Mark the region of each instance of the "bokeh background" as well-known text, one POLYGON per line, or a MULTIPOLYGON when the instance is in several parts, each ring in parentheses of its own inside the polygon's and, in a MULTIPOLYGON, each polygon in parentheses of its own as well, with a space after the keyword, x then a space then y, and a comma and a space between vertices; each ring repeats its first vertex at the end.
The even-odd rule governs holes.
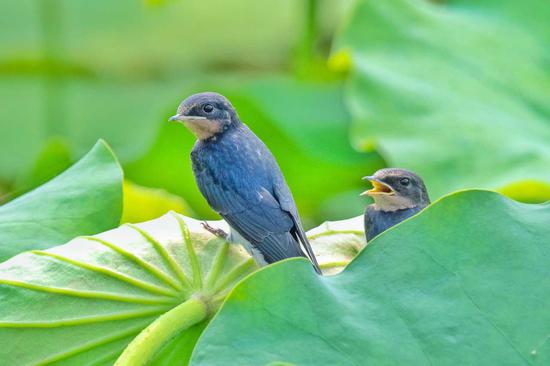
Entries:
POLYGON ((424 176, 433 200, 454 190, 474 187, 495 189, 526 203, 550 200, 550 17, 550 9, 544 1, 404 0, 373 1, 295 0, 264 1, 250 0, 117 0, 23 0, 0 3, 0 203, 11 200, 55 176, 88 151, 98 138, 104 138, 113 148, 124 169, 126 176, 124 222, 151 219, 171 209, 200 218, 216 218, 195 186, 188 156, 195 138, 181 126, 167 122, 181 100, 196 91, 218 91, 230 98, 244 120, 274 152, 290 185, 307 226, 360 214, 368 200, 357 195, 368 186, 360 178, 386 165, 409 168, 424 176))

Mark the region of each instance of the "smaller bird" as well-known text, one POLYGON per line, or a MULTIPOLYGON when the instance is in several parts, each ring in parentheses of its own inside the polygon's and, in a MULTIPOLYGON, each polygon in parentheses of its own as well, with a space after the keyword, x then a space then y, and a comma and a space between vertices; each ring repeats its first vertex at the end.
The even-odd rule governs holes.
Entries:
POLYGON ((374 203, 368 206, 365 211, 364 218, 365 230, 367 242, 371 240, 376 236, 389 228, 414 215, 429 205, 430 201, 427 190, 423 181, 418 175, 408 170, 397 168, 387 168, 376 171, 374 175, 362 178, 368 180, 372 183, 373 188, 362 193, 361 195, 366 195, 374 198, 374 203))

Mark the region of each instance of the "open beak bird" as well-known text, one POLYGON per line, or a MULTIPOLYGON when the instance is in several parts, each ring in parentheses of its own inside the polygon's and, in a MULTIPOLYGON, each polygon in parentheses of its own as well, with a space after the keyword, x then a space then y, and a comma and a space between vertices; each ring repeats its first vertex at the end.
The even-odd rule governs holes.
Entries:
POLYGON ((373 188, 362 193, 373 198, 374 203, 367 207, 364 216, 366 238, 367 242, 382 232, 417 213, 430 204, 430 200, 426 188, 422 179, 416 174, 405 169, 391 168, 385 168, 377 171, 374 175, 362 178, 368 180, 372 183, 373 188))

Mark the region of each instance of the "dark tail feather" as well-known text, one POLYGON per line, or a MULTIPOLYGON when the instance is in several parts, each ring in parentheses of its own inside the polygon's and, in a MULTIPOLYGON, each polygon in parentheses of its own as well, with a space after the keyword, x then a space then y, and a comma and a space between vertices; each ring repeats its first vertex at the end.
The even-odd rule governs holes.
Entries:
POLYGON ((314 253, 304 231, 300 229, 296 229, 296 234, 298 235, 299 239, 303 246, 306 251, 307 255, 312 263, 315 270, 319 275, 323 275, 322 274, 321 270, 314 253))

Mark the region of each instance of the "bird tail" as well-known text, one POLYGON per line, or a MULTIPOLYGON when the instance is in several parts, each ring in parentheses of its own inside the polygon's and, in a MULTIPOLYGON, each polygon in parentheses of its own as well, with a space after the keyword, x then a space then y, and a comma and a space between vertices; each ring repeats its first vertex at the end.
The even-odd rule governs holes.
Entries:
POLYGON ((298 228, 296 231, 297 234, 300 242, 305 250, 307 255, 312 263, 315 270, 319 275, 323 275, 322 274, 321 270, 314 253, 305 233, 302 228, 298 228))

